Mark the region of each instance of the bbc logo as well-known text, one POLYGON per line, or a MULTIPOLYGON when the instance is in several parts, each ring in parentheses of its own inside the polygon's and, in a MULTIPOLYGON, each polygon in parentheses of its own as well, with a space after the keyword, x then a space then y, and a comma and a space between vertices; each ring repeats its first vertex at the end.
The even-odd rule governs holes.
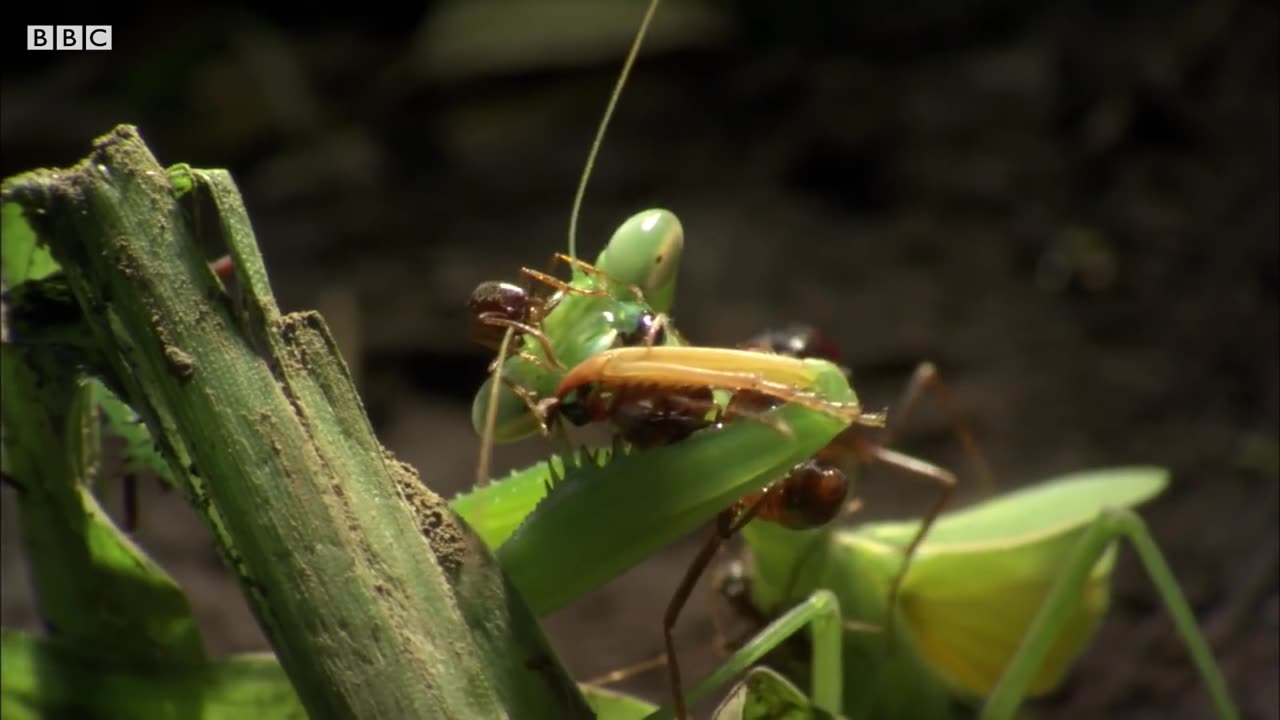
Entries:
POLYGON ((28 25, 27 30, 27 50, 112 50, 112 25, 28 25))

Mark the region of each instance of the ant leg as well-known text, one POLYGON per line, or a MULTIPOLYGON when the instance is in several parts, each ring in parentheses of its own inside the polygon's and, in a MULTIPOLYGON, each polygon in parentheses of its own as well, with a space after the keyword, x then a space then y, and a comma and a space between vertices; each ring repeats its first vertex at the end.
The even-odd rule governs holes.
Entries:
POLYGON ((500 376, 500 380, 504 384, 523 401, 537 420, 540 428, 544 437, 549 437, 550 433, 545 418, 545 414, 533 392, 524 387, 519 385, 509 378, 505 376, 500 376))
MULTIPOLYGON (((511 328, 534 338, 542 347, 549 361, 554 365, 554 369, 561 371, 565 370, 564 366, 558 359, 549 339, 541 330, 528 324, 498 316, 486 315, 479 316, 478 321, 494 327, 511 328)), ((516 353, 527 359, 531 359, 524 353, 516 353)))
POLYGON ((136 475, 131 473, 124 476, 122 484, 122 508, 123 512, 122 525, 126 533, 135 533, 139 526, 139 504, 137 484, 138 480, 136 475))
POLYGON ((554 253, 552 262, 559 260, 586 273, 602 279, 608 284, 623 287, 633 294, 638 301, 646 301, 643 292, 639 287, 628 283, 624 283, 591 264, 577 258, 571 257, 562 253, 554 253))
POLYGON ((870 443, 859 435, 852 438, 853 449, 864 462, 885 464, 903 474, 931 480, 939 486, 939 495, 923 520, 918 531, 905 550, 902 567, 896 575, 890 587, 889 601, 890 615, 887 623, 890 637, 896 604, 903 580, 917 549, 953 495, 957 482, 955 475, 947 470, 922 460, 870 443))
POLYGON ((605 296, 609 293, 603 290, 593 290, 574 286, 560 279, 545 273, 527 268, 522 268, 521 273, 531 278, 556 289, 567 293, 591 296, 605 296))
POLYGON ((936 366, 931 362, 922 362, 915 369, 897 404, 893 406, 897 412, 890 416, 882 442, 886 446, 891 446, 906 417, 926 389, 932 392, 934 401, 948 417, 953 432, 960 441, 969 463, 986 495, 993 495, 995 486, 990 468, 974 437, 964 416, 959 410, 952 394, 942 379, 936 366))
POLYGON ((608 296, 607 290, 599 289, 588 289, 575 286, 554 276, 553 272, 556 262, 561 260, 573 267, 578 267, 591 274, 604 278, 610 283, 619 284, 609 276, 596 268, 583 261, 574 259, 561 253, 555 253, 546 265, 547 271, 539 271, 528 268, 522 268, 521 272, 525 277, 542 283, 565 293, 592 296, 608 296))
POLYGON ((563 371, 563 367, 558 369, 545 360, 539 357, 524 351, 519 351, 516 356, 541 368, 549 372, 563 371))
POLYGON ((680 720, 686 720, 688 715, 672 633, 679 615, 689 598, 698 580, 714 558, 723 544, 756 516, 770 495, 766 490, 755 503, 736 516, 731 508, 721 512, 716 518, 716 527, 690 565, 667 606, 663 622, 663 631, 669 677, 673 694, 675 714, 680 720))

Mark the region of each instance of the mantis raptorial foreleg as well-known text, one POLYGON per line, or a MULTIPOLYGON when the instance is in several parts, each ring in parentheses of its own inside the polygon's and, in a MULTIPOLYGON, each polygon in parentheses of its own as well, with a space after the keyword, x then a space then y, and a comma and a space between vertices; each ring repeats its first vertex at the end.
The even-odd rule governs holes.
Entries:
POLYGON ((1113 542, 1122 538, 1129 540, 1167 608, 1221 720, 1238 720, 1239 714, 1229 696, 1225 681, 1199 628, 1194 615, 1171 570, 1140 516, 1128 509, 1109 509, 1101 512, 1086 528, 1023 638, 1014 657, 987 699, 981 714, 982 720, 1005 720, 1012 717, 1026 694, 1034 676, 1061 631, 1067 616, 1077 602, 1094 566, 1113 542))

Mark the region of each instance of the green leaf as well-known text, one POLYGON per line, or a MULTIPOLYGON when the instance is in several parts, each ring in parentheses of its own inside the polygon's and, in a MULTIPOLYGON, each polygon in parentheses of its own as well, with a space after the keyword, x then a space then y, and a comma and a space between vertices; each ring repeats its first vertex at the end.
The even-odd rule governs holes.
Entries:
POLYGON ((95 379, 91 383, 94 401, 102 411, 108 430, 125 442, 124 455, 125 471, 133 475, 151 471, 173 486, 174 480, 169 465, 160 453, 145 423, 135 411, 101 382, 95 379))
POLYGON ((276 659, 268 654, 243 655, 212 661, 145 669, 128 668, 112 661, 97 663, 50 641, 19 632, 2 631, 0 635, 0 715, 9 720, 44 718, 127 718, 131 720, 180 720, 191 717, 206 720, 234 720, 251 717, 266 720, 303 720, 307 717, 294 690, 276 659))
POLYGON ((7 288, 14 288, 27 281, 42 279, 58 271, 60 267, 51 255, 47 246, 39 242, 36 234, 23 216, 22 208, 17 202, 5 202, 0 208, 0 237, 4 238, 0 245, 0 276, 7 288))
POLYGON ((87 655, 109 655, 117 662, 151 666, 204 660, 197 626, 185 597, 174 581, 113 524, 90 491, 99 463, 98 421, 88 380, 74 382, 55 373, 56 364, 36 352, 20 353, 10 345, 0 349, 0 375, 6 388, 1 406, 6 424, 6 458, 16 482, 25 489, 18 497, 25 549, 29 556, 41 615, 65 646, 87 655))

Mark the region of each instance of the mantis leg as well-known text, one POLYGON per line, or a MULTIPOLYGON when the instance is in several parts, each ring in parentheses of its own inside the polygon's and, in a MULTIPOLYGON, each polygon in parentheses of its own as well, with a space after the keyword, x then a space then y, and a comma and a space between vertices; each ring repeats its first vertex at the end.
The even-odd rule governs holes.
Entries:
POLYGON ((812 647, 810 696, 816 706, 837 715, 842 711, 843 695, 843 662, 842 633, 844 628, 839 603, 835 595, 828 590, 820 589, 772 622, 732 655, 719 667, 698 683, 690 693, 690 700, 698 701, 754 664, 806 626, 810 633, 812 647))
POLYGON ((1112 542, 1123 537, 1131 542, 1147 573, 1161 596, 1209 694, 1218 716, 1223 720, 1238 720, 1239 713, 1229 696, 1224 678, 1185 598, 1171 570, 1140 517, 1130 510, 1105 510, 1089 525, 1025 635, 1017 652, 984 705, 981 717, 985 720, 1002 720, 1013 717, 1034 675, 1040 667, 1077 599, 1094 565, 1112 542))
MULTIPOLYGON (((698 702, 710 695, 737 675, 750 668, 786 642, 796 633, 807 627, 810 633, 810 667, 812 671, 810 697, 823 709, 836 714, 840 713, 843 697, 843 658, 841 640, 842 632, 880 632, 881 628, 843 619, 837 597, 829 590, 819 589, 784 613, 766 624, 763 618, 760 622, 761 628, 746 642, 723 648, 726 657, 720 666, 698 682, 689 694, 688 700, 698 702)), ((597 687, 606 686, 666 665, 666 654, 660 654, 629 666, 615 670, 587 681, 582 684, 597 687)), ((665 709, 647 719, 656 720, 672 715, 673 710, 665 709)))
POLYGON ((883 444, 891 447, 905 419, 924 391, 930 391, 937 405, 948 416, 953 432, 960 441, 971 466, 986 495, 993 494, 995 486, 990 468, 974 437, 964 416, 959 410, 951 392, 943 381, 937 368, 932 362, 922 362, 917 366, 897 403, 893 406, 897 412, 890 414, 884 435, 883 444))
MULTIPOLYGON (((810 632, 812 648, 811 697, 816 706, 837 715, 841 712, 843 700, 843 662, 842 633, 844 629, 839 602, 830 590, 820 589, 776 619, 735 652, 722 664, 699 682, 689 694, 689 700, 695 702, 703 699, 760 660, 807 626, 810 632)), ((666 720, 672 717, 685 717, 684 699, 678 699, 674 708, 663 708, 645 720, 666 720)))

